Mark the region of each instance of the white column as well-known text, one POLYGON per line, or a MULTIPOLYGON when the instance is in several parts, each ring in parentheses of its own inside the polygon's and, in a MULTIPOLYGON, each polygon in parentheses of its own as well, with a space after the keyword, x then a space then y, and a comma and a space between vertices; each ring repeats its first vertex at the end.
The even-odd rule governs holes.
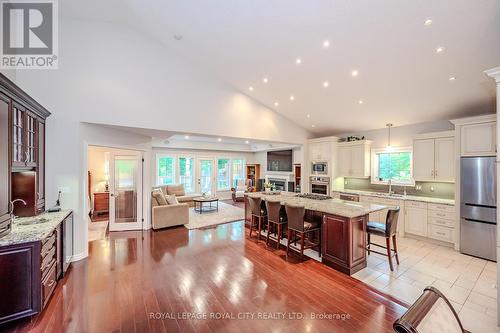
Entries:
MULTIPOLYGON (((500 70, 500 66, 492 69, 485 71, 486 74, 491 77, 496 81, 497 101, 497 133, 496 137, 497 143, 498 148, 500 145, 500 135, 499 137, 500 129, 500 70)), ((498 227, 498 223, 500 220, 500 209, 497 208, 497 286, 500 286, 500 275, 498 274, 500 271, 500 228, 498 227)), ((497 165, 497 207, 500 207, 500 155, 497 153, 496 161, 497 165)), ((497 288, 497 326, 500 326, 500 289, 497 288)))

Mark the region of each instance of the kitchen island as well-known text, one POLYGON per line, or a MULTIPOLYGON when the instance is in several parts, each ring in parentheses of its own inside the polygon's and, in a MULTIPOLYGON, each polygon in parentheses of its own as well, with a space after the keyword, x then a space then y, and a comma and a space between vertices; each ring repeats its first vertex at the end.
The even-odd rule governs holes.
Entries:
MULTIPOLYGON (((321 226, 321 262, 333 268, 346 274, 351 275, 360 270, 366 267, 366 225, 368 221, 368 215, 374 212, 383 210, 387 208, 386 206, 367 203, 351 202, 338 199, 332 199, 318 200, 300 197, 296 193, 284 192, 277 193, 255 192, 251 193, 247 193, 245 197, 259 197, 266 200, 280 201, 282 205, 288 204, 303 205, 306 210, 306 219, 320 220, 321 226)), ((245 199, 245 216, 248 221, 250 215, 250 208, 245 199)))

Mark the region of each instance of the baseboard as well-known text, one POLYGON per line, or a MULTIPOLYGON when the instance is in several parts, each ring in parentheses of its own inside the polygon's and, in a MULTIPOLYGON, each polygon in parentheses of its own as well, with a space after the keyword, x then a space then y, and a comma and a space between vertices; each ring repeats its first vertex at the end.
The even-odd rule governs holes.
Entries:
POLYGON ((76 254, 72 256, 67 257, 67 260, 69 257, 70 261, 69 259, 70 262, 75 262, 86 258, 89 255, 85 252, 81 252, 83 253, 76 254))

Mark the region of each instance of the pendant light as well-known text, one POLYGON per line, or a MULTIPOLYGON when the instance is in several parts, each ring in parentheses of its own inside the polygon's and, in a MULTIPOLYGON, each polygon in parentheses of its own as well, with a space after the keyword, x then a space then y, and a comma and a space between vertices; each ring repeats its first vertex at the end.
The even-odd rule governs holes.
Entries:
POLYGON ((394 125, 391 123, 386 124, 386 126, 388 129, 388 140, 386 148, 386 151, 392 151, 393 149, 393 147, 391 145, 391 127, 394 125))

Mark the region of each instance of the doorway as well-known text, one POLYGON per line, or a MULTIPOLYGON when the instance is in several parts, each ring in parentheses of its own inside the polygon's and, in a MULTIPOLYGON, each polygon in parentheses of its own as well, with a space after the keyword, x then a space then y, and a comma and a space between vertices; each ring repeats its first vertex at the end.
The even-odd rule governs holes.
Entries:
POLYGON ((198 161, 197 175, 199 175, 197 183, 198 189, 198 193, 212 195, 215 193, 215 188, 214 165, 214 158, 199 158, 198 161))

